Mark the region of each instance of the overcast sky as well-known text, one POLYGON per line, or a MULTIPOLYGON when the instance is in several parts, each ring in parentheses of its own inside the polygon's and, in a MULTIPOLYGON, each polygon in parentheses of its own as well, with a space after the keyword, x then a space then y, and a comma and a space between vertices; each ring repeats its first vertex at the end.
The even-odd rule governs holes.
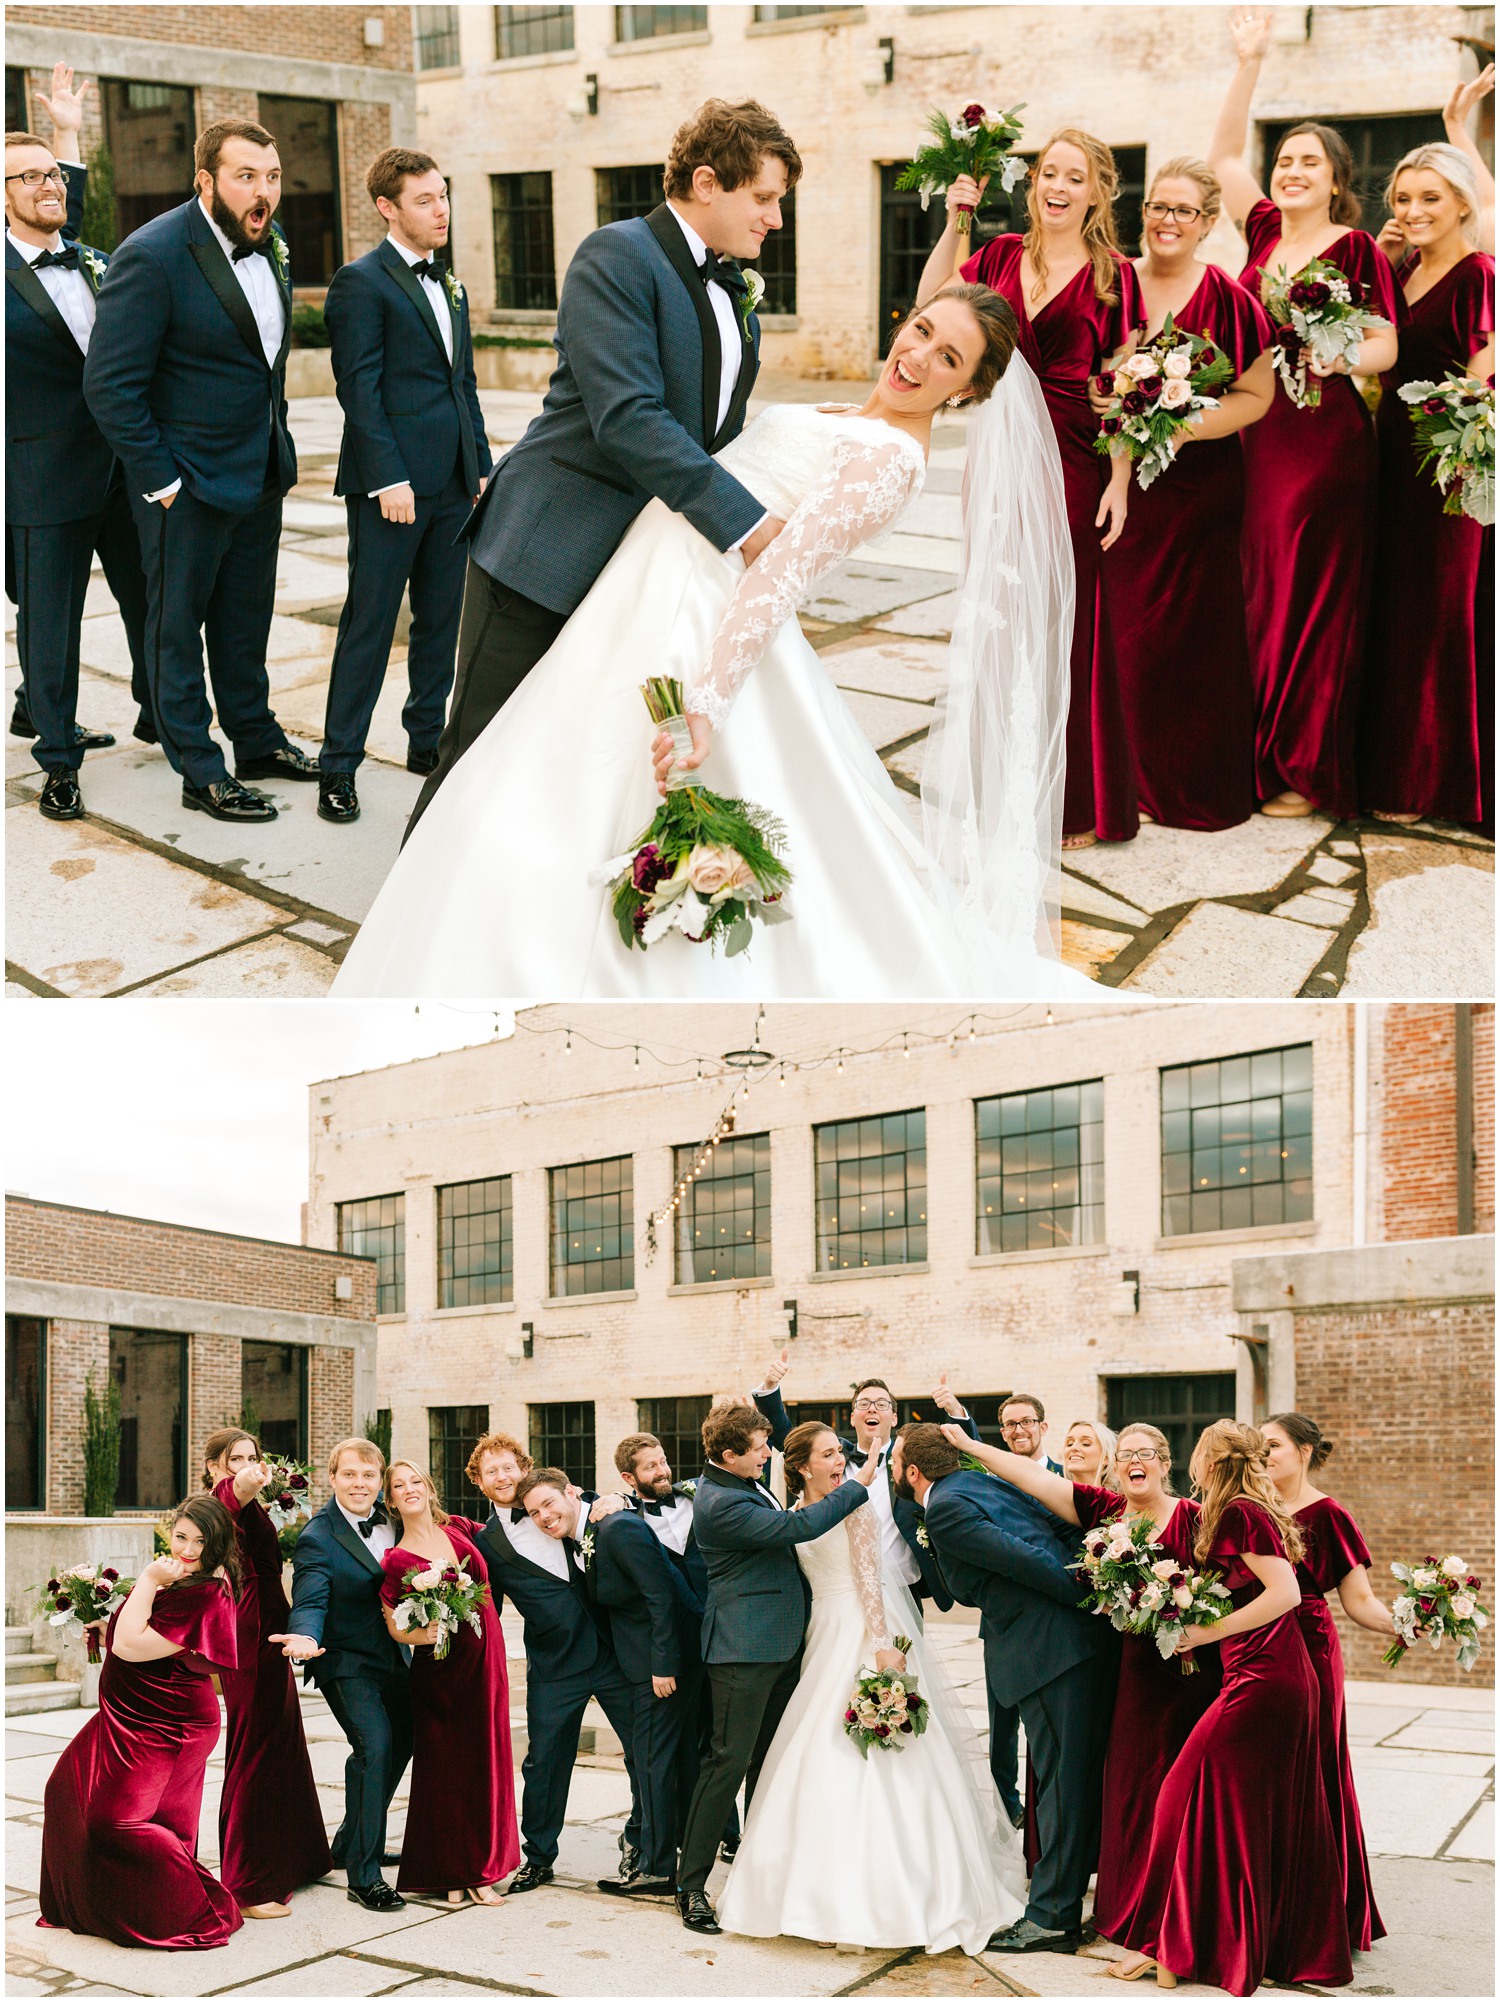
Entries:
MULTIPOLYGON (((307 1183, 307 1087, 311 1082, 492 1040, 494 1012, 395 1002, 345 1004, 319 1000, 207 1003, 108 1001, 8 1003, 4 1010, 7 1092, 5 1187, 38 1198, 297 1242, 307 1183)), ((510 1033, 511 1017, 501 1013, 501 1033, 510 1033)))

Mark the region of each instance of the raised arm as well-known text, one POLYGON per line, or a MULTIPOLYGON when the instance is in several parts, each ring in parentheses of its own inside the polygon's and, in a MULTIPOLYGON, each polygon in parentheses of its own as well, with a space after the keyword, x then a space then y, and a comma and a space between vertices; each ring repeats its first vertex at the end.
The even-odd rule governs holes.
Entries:
POLYGON ((1479 249, 1492 256, 1495 249, 1495 184, 1493 175, 1469 130, 1468 121, 1473 109, 1495 88, 1495 64, 1489 63, 1475 78, 1456 86, 1445 105, 1443 114, 1446 136, 1449 142, 1466 155, 1473 169, 1480 205, 1476 220, 1479 236, 1479 249))
POLYGON ((158 1592, 185 1576, 185 1566, 175 1557, 156 1558, 142 1570, 116 1621, 111 1650, 123 1660, 141 1662, 168 1658, 184 1651, 181 1644, 165 1638, 149 1626, 151 1615, 158 1592))
POLYGON ((699 1535, 700 1548, 720 1547, 739 1550, 791 1547, 823 1535, 868 1500, 868 1489, 857 1480, 848 1480, 819 1502, 793 1511, 774 1509, 748 1495, 732 1495, 715 1510, 711 1529, 699 1535))
POLYGON ((791 1429, 790 1422, 786 1412, 783 1395, 778 1386, 760 1388, 751 1393, 757 1410, 767 1419, 769 1427, 769 1440, 772 1447, 780 1452, 791 1429))
POLYGON ((1072 1525, 1079 1526, 1071 1482, 1053 1473, 1040 1463, 992 1446, 966 1434, 959 1426, 949 1424, 942 1428, 950 1443, 979 1462, 982 1467, 1043 1504, 1053 1514, 1072 1525))
POLYGON ((1265 195, 1245 160, 1251 108, 1261 65, 1270 41, 1271 17, 1268 11, 1240 7, 1232 13, 1229 24, 1236 55, 1236 65, 1209 144, 1208 160, 1221 182, 1225 205, 1235 225, 1242 230, 1250 210, 1265 195))
POLYGON ((959 233, 956 220, 959 209, 977 210, 990 176, 977 183, 970 176, 964 175, 958 178, 947 191, 945 199, 946 219, 944 231, 933 248, 923 269, 917 290, 917 301, 922 304, 953 280, 972 253, 972 235, 959 233))

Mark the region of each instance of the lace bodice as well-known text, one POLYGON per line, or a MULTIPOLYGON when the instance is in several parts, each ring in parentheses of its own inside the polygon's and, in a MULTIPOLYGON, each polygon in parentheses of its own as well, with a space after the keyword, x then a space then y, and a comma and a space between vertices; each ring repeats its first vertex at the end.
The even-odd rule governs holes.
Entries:
POLYGON ((889 1646, 890 1638, 883 1590, 879 1525, 873 1508, 865 1505, 828 1533, 810 1542, 795 1547, 797 1556, 816 1600, 839 1593, 855 1593, 859 1597, 868 1635, 875 1647, 889 1646))
POLYGON ((787 525, 768 548, 743 574, 705 662, 686 682, 686 708, 721 728, 738 689, 776 632, 794 613, 814 581, 867 540, 890 526, 920 492, 925 472, 925 458, 915 439, 878 420, 787 404, 768 409, 718 455, 719 462, 787 525))

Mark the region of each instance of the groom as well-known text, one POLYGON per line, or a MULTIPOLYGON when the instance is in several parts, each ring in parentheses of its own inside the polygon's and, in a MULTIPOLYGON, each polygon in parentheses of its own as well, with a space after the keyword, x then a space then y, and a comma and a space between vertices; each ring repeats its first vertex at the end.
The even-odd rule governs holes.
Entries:
POLYGON ((1082 1942, 1082 1900, 1099 1851, 1103 1763, 1112 1712, 1118 1650, 1110 1627, 1077 1609, 1082 1587, 1067 1567, 1078 1540, 1038 1504, 988 1473, 964 1469, 960 1449, 937 1425, 918 1424, 905 1429, 897 1442, 896 1486, 923 1507, 928 1539, 959 1602, 979 1607, 990 1711, 1018 1705, 1037 1782, 1038 1854, 1024 1917, 991 1938, 989 1949, 1008 1952, 1075 1951, 1082 1942))
POLYGON ((752 563, 783 525, 709 456, 739 434, 758 367, 759 335, 751 289, 738 261, 758 258, 767 231, 781 227, 780 201, 797 183, 803 166, 792 140, 762 105, 711 99, 675 134, 664 173, 666 201, 649 215, 599 228, 576 251, 563 283, 555 340, 559 358, 541 412, 498 468, 464 529, 470 544, 453 700, 434 771, 424 786, 410 823, 413 827, 447 774, 552 644, 637 515, 654 495, 694 525, 717 549, 752 563))

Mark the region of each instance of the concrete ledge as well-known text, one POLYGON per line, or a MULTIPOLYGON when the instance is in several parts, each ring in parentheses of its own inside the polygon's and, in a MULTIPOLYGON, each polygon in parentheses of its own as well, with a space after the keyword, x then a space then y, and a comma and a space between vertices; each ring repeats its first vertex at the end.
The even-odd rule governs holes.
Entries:
POLYGON ((218 1334, 248 1340, 369 1350, 373 1356, 375 1324, 346 1318, 182 1298, 153 1296, 132 1291, 6 1276, 6 1311, 51 1320, 71 1320, 189 1334, 218 1334))
POLYGON ((154 1519, 137 1517, 94 1517, 12 1514, 5 1517, 5 1597, 8 1623, 29 1627, 35 1648, 56 1654, 63 1678, 78 1681, 87 1658, 83 1636, 67 1637, 37 1612, 35 1594, 56 1571, 87 1562, 114 1566, 123 1576, 136 1577, 152 1556, 154 1519))
POLYGON ((1396 1242, 1335 1250, 1236 1259, 1231 1267, 1234 1309, 1243 1312, 1290 1310, 1296 1312, 1394 1304, 1426 1304, 1493 1299, 1495 1243, 1493 1235, 1396 1242))

